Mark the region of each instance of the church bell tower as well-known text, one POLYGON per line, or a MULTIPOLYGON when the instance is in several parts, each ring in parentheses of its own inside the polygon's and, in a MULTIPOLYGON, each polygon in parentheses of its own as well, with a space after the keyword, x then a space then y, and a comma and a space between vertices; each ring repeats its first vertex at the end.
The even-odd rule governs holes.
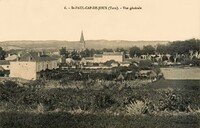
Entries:
POLYGON ((82 30, 81 35, 80 42, 81 46, 81 50, 85 50, 85 42, 83 32, 82 30))

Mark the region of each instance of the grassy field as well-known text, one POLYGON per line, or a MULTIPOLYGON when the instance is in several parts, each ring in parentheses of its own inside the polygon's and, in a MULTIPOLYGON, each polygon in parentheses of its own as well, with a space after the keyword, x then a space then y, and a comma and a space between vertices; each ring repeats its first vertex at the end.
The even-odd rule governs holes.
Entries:
POLYGON ((200 68, 198 67, 174 67, 172 68, 161 68, 161 72, 163 73, 165 79, 180 80, 200 80, 200 68))

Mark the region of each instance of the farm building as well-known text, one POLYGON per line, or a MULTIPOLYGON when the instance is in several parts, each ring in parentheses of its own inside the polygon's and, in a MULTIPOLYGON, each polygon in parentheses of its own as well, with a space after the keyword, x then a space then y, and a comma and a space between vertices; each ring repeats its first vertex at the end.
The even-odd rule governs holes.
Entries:
POLYGON ((136 73, 136 75, 137 78, 148 78, 153 79, 157 77, 157 74, 152 70, 142 70, 136 73))
POLYGON ((85 65, 94 63, 94 58, 92 57, 85 57, 81 59, 81 63, 83 63, 85 65))
POLYGON ((10 77, 15 77, 22 78, 30 80, 34 80, 38 78, 40 78, 40 72, 49 69, 47 70, 52 70, 58 68, 57 61, 57 59, 55 59, 46 55, 41 55, 41 53, 27 53, 16 61, 10 62, 10 77))
POLYGON ((123 62, 125 57, 124 56, 123 52, 105 52, 102 54, 95 54, 93 58, 94 59, 94 63, 105 63, 106 61, 113 60, 117 62, 123 62))

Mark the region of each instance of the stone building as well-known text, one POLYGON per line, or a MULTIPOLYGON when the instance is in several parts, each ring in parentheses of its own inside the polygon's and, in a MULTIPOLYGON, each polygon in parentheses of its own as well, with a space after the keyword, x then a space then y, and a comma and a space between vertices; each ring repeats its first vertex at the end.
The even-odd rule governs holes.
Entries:
POLYGON ((113 60, 117 62, 123 62, 125 57, 123 53, 124 52, 103 52, 103 54, 95 54, 93 58, 94 59, 94 63, 105 63, 106 61, 113 60))
POLYGON ((40 77, 41 74, 40 73, 41 71, 57 69, 58 67, 57 63, 58 63, 57 59, 55 59, 46 55, 41 55, 41 53, 27 53, 21 57, 16 61, 10 62, 10 76, 8 77, 16 77, 25 79, 30 80, 34 80, 40 77))

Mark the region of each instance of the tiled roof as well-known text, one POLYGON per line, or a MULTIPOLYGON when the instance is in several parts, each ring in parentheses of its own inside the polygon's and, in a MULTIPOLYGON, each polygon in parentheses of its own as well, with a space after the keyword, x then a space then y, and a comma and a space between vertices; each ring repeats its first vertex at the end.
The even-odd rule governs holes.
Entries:
POLYGON ((54 58, 46 55, 40 55, 40 53, 34 52, 30 53, 28 53, 22 56, 19 60, 20 61, 38 61, 36 62, 43 61, 47 61, 58 60, 54 58))

